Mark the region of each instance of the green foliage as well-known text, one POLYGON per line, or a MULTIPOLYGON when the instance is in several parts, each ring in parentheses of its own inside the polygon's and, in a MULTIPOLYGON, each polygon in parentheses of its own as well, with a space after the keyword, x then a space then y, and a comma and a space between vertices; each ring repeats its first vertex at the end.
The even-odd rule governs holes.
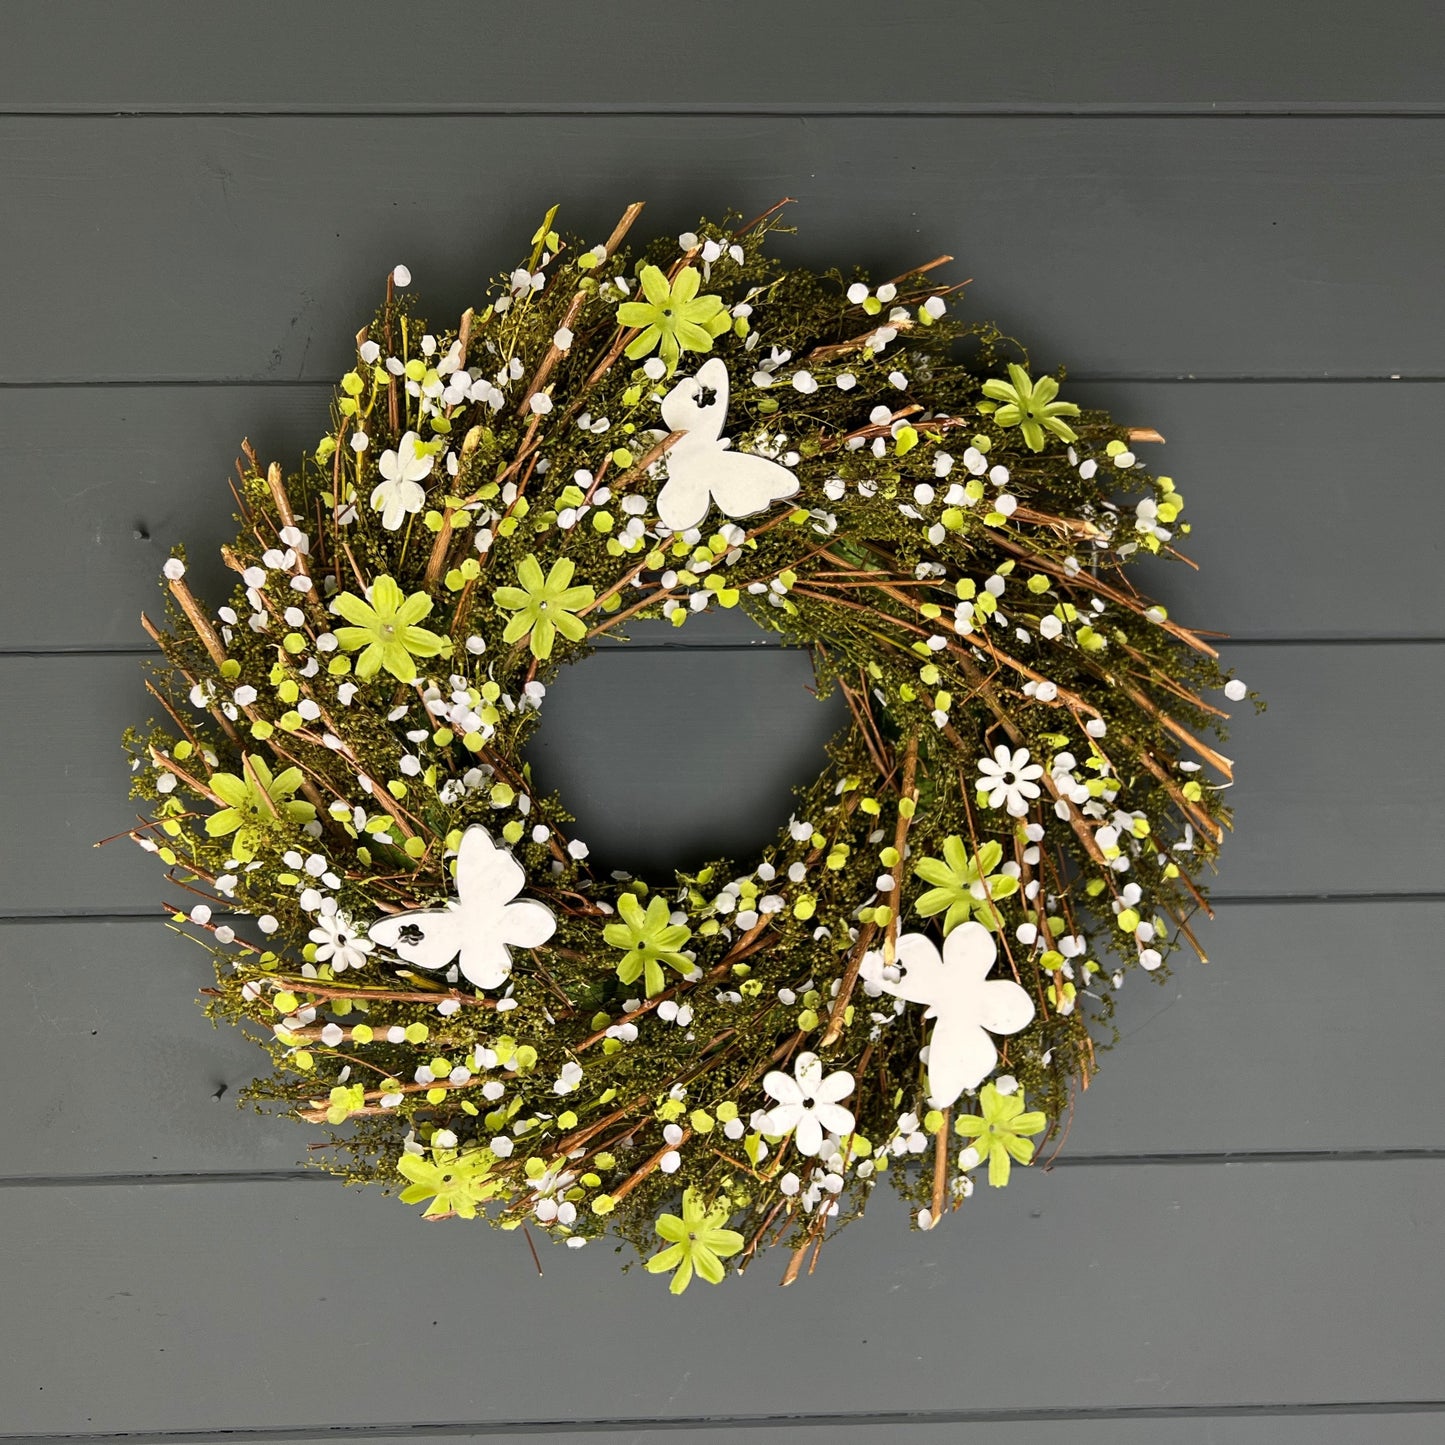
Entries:
POLYGON ((576 564, 568 557, 557 558, 545 578, 535 555, 530 554, 517 565, 518 587, 498 587, 492 597, 496 605, 515 614, 504 629, 502 642, 513 643, 525 638, 534 657, 542 661, 550 660, 555 639, 558 634, 571 643, 581 642, 586 636, 586 625, 575 615, 596 601, 595 589, 589 585, 571 586, 576 564))
POLYGON ((992 905, 1014 895, 1019 889, 1018 879, 1010 874, 993 876, 1003 857, 1003 846, 992 838, 975 854, 970 856, 961 838, 955 835, 944 840, 942 858, 923 858, 915 865, 914 872, 918 877, 934 886, 917 900, 916 910, 923 918, 945 913, 943 928, 945 935, 973 915, 980 924, 994 932, 998 927, 1002 911, 992 905))
POLYGON ((1030 451, 1039 452, 1044 449, 1047 431, 1068 444, 1078 439, 1074 430, 1060 418, 1079 416, 1080 410, 1076 404, 1056 401, 1060 384, 1051 376, 1032 381, 1023 367, 1009 363, 1010 382, 994 379, 985 380, 982 388, 984 395, 1002 403, 993 412, 993 422, 1000 427, 1017 427, 1030 451))
POLYGON ((691 960, 680 951, 691 937, 690 929, 682 925, 669 925, 670 911, 664 898, 654 896, 644 911, 634 894, 625 893, 617 900, 621 923, 607 924, 603 930, 604 942, 625 952, 617 967, 617 976, 624 985, 632 985, 642 978, 648 998, 660 994, 665 986, 664 964, 685 975, 692 969, 691 960))
POLYGON ((371 605, 350 593, 342 593, 333 601, 333 610, 354 625, 337 628, 334 633, 341 648, 347 652, 363 649, 354 666, 357 678, 370 679, 383 669, 403 684, 417 681, 415 658, 444 655, 452 650, 449 640, 415 625, 430 614, 433 602, 423 591, 406 598, 388 575, 376 578, 370 587, 371 605))
POLYGON ((623 351, 627 359, 640 360, 656 350, 665 362, 668 376, 675 372, 683 351, 710 352, 715 337, 727 330, 732 322, 721 298, 715 295, 697 295, 702 280, 694 267, 684 266, 671 283, 658 266, 642 266, 638 279, 646 300, 622 302, 616 310, 620 326, 640 329, 640 333, 623 351))
POLYGON ((669 1243, 668 1247, 645 1261, 645 1267, 650 1273, 671 1272, 670 1293, 684 1293, 695 1274, 711 1284, 720 1283, 725 1275, 723 1260, 738 1253, 744 1246, 743 1235, 724 1227, 731 1213, 726 1203, 710 1211, 694 1190, 688 1188, 683 1195, 681 1217, 665 1212, 655 1222, 656 1233, 669 1243))
POLYGON ((1005 1187, 1009 1181, 1012 1161, 1027 1164, 1033 1160, 1035 1147, 1031 1138, 1045 1131, 1047 1120, 1042 1112, 1025 1110, 1024 1093, 1002 1094, 993 1083, 983 1085, 979 1095, 981 1115, 963 1115, 955 1121, 955 1130, 961 1136, 978 1141, 971 1148, 988 1164, 990 1186, 1005 1187))
MULTIPOLYGON (((294 1114, 326 1137, 317 1168, 393 1188, 428 1213, 532 1225, 577 1243, 615 1232, 672 1275, 675 1291, 775 1242, 815 1239, 829 1200, 849 1219, 884 1175, 911 1201, 930 1204, 942 1115, 926 1099, 922 1013, 883 992, 898 930, 944 932, 972 917, 996 933, 1004 970, 1036 1001, 1035 1021, 999 1045, 1017 1095, 983 1086, 979 1114, 956 1119, 997 1182, 1067 1115, 1077 1082, 1107 1043, 1113 990, 1140 971, 1163 977, 1226 824, 1211 691, 1224 683, 1208 646, 1137 595, 1127 571, 1141 554, 1168 555, 1187 526, 1174 482, 1145 472, 1109 416, 1073 407, 997 330, 951 317, 948 289, 921 272, 892 283, 782 268, 765 250, 776 215, 615 252, 556 232, 549 214, 523 257, 456 326, 429 326, 395 288, 338 383, 327 433, 297 468, 246 466, 230 563, 241 576, 226 602, 195 598, 173 567, 155 687, 168 716, 126 736, 149 821, 133 835, 208 906, 175 917, 216 955, 211 1015, 258 1030, 273 1064, 246 1099, 294 1114), (687 627, 698 610, 734 606, 813 654, 820 693, 842 692, 853 718, 764 856, 647 885, 597 867, 573 834, 565 800, 539 793, 521 760, 558 670, 635 615, 687 627), (371 945, 366 929, 387 914, 446 906, 462 831, 478 823, 505 842, 558 928, 543 947, 515 950, 506 986, 489 992, 371 945), (669 535, 655 511, 668 466, 661 403, 686 359, 721 357, 731 381, 724 437, 791 470, 797 492, 769 510, 669 535), (802 1158, 791 1134, 774 1134, 763 1079, 808 1052, 848 1078, 855 1131, 802 1158), (1040 774, 995 773, 980 796, 980 759, 1024 750, 1040 774)), ((966 1197, 974 1165, 948 1161, 948 1203, 966 1197)))

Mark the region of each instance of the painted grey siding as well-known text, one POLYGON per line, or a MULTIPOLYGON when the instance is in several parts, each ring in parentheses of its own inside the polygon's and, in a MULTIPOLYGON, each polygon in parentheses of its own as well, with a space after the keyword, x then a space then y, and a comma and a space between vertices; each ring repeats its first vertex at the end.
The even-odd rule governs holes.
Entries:
MULTIPOLYGON (((0 14, 0 795, 6 803, 0 917, 6 1108, 0 1112, 0 1441, 405 1440, 892 1445, 1425 1445, 1445 1437, 1440 939, 1445 920, 1445 649, 1439 418, 1445 393, 1445 77, 1438 5, 1314 0, 1184 7, 1040 0, 1026 12, 961 0, 774 3, 316 5, 12 0, 0 14), (191 1001, 206 959, 156 917, 157 876, 138 853, 89 846, 128 822, 116 733, 144 713, 136 617, 174 540, 190 541, 202 582, 229 521, 224 479, 242 434, 268 455, 294 456, 321 431, 327 386, 385 268, 404 259, 437 311, 457 309, 556 199, 576 226, 607 227, 624 202, 648 196, 647 228, 681 228, 700 211, 760 207, 797 196, 798 258, 894 268, 952 249, 974 281, 969 305, 1031 341, 1042 365, 1068 360, 1080 396, 1168 435, 1168 467, 1190 499, 1198 577, 1161 581, 1175 615, 1231 633, 1227 656, 1272 704, 1235 727, 1238 827, 1217 882, 1221 917, 1201 935, 1212 960, 1120 998, 1119 1033, 1060 1157, 928 1235, 909 1233, 887 1197, 830 1248, 816 1277, 780 1294, 766 1265, 677 1309, 605 1250, 548 1256, 541 1281, 511 1235, 420 1226, 393 1203, 302 1174, 306 1132, 232 1107, 253 1060, 242 1037, 212 1030, 191 1001)), ((628 836, 628 801, 645 767, 683 783, 704 757, 756 771, 751 792, 693 796, 746 843, 769 837, 826 730, 799 660, 728 624, 605 651, 554 692, 540 754, 604 848, 628 836), (702 701, 705 686, 752 699, 751 729, 719 725, 693 751, 639 697, 659 688, 702 701), (585 745, 600 708, 630 743, 606 774, 585 745)), ((685 820, 655 839, 669 853, 698 843, 685 820)))

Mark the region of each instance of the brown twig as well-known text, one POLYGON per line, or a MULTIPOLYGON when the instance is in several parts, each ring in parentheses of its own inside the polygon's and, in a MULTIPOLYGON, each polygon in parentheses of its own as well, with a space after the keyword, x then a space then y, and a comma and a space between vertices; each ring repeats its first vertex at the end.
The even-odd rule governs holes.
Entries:
POLYGON ((950 1143, 951 1107, 943 1109, 943 1121, 935 1137, 931 1207, 932 1223, 935 1227, 941 1218, 944 1207, 950 1143))
POLYGON ((690 1127, 683 1129, 681 1137, 677 1144, 666 1144, 651 1156, 620 1184, 609 1192, 615 1202, 622 1199, 640 1184, 659 1166, 667 1154, 687 1143, 693 1132, 690 1127))
POLYGON ((218 668, 227 660, 227 655, 219 637, 182 577, 168 580, 168 588, 180 606, 192 628, 218 668))

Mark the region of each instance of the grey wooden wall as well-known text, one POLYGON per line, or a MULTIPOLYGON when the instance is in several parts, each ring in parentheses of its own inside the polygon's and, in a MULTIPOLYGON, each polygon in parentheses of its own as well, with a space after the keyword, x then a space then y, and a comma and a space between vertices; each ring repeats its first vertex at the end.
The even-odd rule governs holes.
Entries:
MULTIPOLYGON (((970 0, 596 4, 10 3, 0 6, 0 837, 0 1030, 0 1440, 252 1441, 453 1439, 899 1445, 1421 1445, 1445 1438, 1441 927, 1445 924, 1440 417, 1445 378, 1442 14, 1433 0, 988 5, 970 0), (1071 390, 1169 436, 1168 467, 1190 499, 1201 576, 1164 582, 1177 613, 1233 634, 1227 653, 1272 707, 1236 727, 1238 830, 1221 873, 1210 963, 1124 994, 1122 1032, 1059 1160, 920 1236, 885 1197, 825 1253, 818 1277, 780 1293, 769 1265, 680 1305, 603 1249, 551 1256, 539 1281, 515 1236, 421 1224, 395 1202, 300 1176, 305 1134, 231 1107, 254 1062, 240 1039, 211 1031, 191 1002, 206 960, 156 920, 157 877, 141 855, 88 846, 127 823, 117 731, 143 715, 136 616, 173 541, 202 550, 227 531, 224 478, 241 435, 286 458, 320 433, 327 393, 387 268, 404 259, 438 313, 455 314, 557 199, 573 225, 600 231, 630 199, 651 198, 643 228, 681 229, 701 210, 756 209, 795 195, 798 257, 898 269, 947 249, 958 253, 973 307, 1074 368, 1071 390)), ((822 729, 799 658, 705 637, 756 716, 691 748, 637 696, 660 687, 690 697, 699 659, 668 647, 601 655, 556 691, 544 748, 600 846, 625 846, 632 773, 650 762, 745 844, 768 837, 822 729), (568 768, 556 741, 584 738, 589 707, 636 739, 618 776, 568 768), (686 793, 688 770, 720 754, 747 782, 686 793)), ((653 842, 664 852, 697 846, 686 821, 653 842)))

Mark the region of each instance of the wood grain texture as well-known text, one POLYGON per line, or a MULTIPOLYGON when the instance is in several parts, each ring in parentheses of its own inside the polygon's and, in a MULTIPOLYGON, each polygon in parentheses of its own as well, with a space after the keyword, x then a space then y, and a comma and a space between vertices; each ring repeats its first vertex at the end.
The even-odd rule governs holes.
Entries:
POLYGON ((26 1302, 0 1322, 0 1394, 11 1433, 86 1431, 99 1413, 110 1431, 660 1418, 819 1413, 1199 1406, 1326 1400, 1339 1403, 1429 1400, 1439 1389, 1438 1331, 1445 1323, 1445 1198, 1438 1161, 1392 1165, 1283 1163, 1023 1174, 1005 1191, 981 1190, 959 1215, 928 1235, 907 1231, 891 1201, 833 1241, 816 1276, 780 1293, 778 1260, 680 1304, 639 1269, 622 1276, 609 1249, 547 1250, 538 1280, 522 1240, 480 1227, 424 1226, 393 1199, 275 1183, 0 1190, 0 1237, 26 1242, 6 1258, 6 1298, 26 1302), (1019 1273, 1046 1262, 1038 1288, 1018 1289, 1019 1273))
MULTIPOLYGON (((1445 384, 1271 384, 1113 383, 1071 385, 1067 393, 1128 423, 1154 426, 1169 444, 1140 450, 1149 466, 1176 477, 1194 531, 1180 543, 1201 571, 1154 564, 1137 574, 1179 618, 1242 638, 1445 637, 1445 539, 1438 528, 1416 525, 1445 481, 1432 430, 1418 421, 1445 408, 1445 384), (1390 579, 1389 587, 1340 585, 1354 571, 1390 579), (1364 514, 1399 521, 1360 525, 1364 514)), ((249 435, 261 456, 294 464, 321 434, 328 414, 328 387, 302 384, 288 387, 136 387, 0 389, 0 501, 11 517, 0 537, 0 651, 141 646, 136 614, 154 604, 161 565, 177 543, 185 545, 198 594, 220 601, 234 577, 219 563, 218 546, 234 536, 227 480, 241 438, 249 435), (36 477, 44 475, 47 501, 35 505, 36 477), (57 566, 60 537, 68 563, 57 566)), ((716 636, 691 626, 669 640, 686 646, 716 636)))
MULTIPOLYGON (((309 1445, 312 1440, 346 1445, 420 1445, 443 1439, 447 1445, 709 1445, 724 1440, 742 1445, 914 1445, 1362 1445, 1438 1445, 1445 1432, 1445 1411, 1430 1409, 1323 1412, 1286 1407, 1243 1417, 1194 1412, 1171 1418, 1144 1410, 1136 1417, 1112 1411, 1095 1418, 1069 1413, 1063 1418, 1049 1418, 1041 1412, 1024 1413, 1013 1419, 982 1418, 966 1412, 948 1423, 884 1423, 874 1418, 855 1420, 835 1417, 823 1423, 700 1422, 692 1427, 502 1432, 447 1429, 445 1433, 420 1430, 394 1435, 357 1435, 342 1431, 286 1436, 245 1436, 245 1445, 309 1445)), ((189 1437, 201 1445, 212 1437, 189 1437)))
POLYGON ((1079 375, 1351 376, 1444 375, 1445 293, 1436 283, 1445 189, 1421 181, 1445 171, 1445 128, 1417 120, 1071 119, 999 117, 496 117, 429 118, 6 118, 0 126, 0 311, 8 320, 0 383, 161 379, 252 380, 335 379, 393 264, 408 263, 431 316, 458 316, 492 276, 512 267, 546 207, 561 200, 564 225, 604 236, 628 201, 651 199, 637 235, 672 235, 731 205, 749 215, 791 193, 801 236, 776 240, 778 256, 823 267, 865 265, 886 276, 951 250, 959 277, 975 277, 966 310, 1028 341, 1036 368, 1068 362, 1079 375), (438 184, 450 166, 466 183, 438 184))
MULTIPOLYGON (((1206 967, 1183 955, 1168 982, 1155 983, 1136 973, 1116 995, 1117 1046, 1099 1056, 1099 1073, 1078 1105, 1059 1165, 1168 1156, 1445 1150, 1445 1118, 1438 1107, 1438 1039, 1445 1017, 1434 987, 1445 903, 1225 905, 1216 923, 1199 929, 1212 959, 1206 967), (1391 1079, 1389 1108, 1361 1108, 1382 1070, 1391 1079), (1411 1009, 1391 1001, 1418 999, 1411 1009)), ((239 1091, 267 1061, 261 1050, 233 1027, 213 1028, 196 1006, 197 990, 211 982, 209 957, 161 921, 74 921, 0 926, 0 988, 9 1002, 9 1106, 0 1115, 0 1179, 264 1172, 299 1167, 318 1131, 236 1107, 239 1091)), ((342 1200, 340 1184, 320 1186, 342 1200)))
POLYGON ((200 24, 184 0, 147 0, 142 24, 102 0, 13 0, 7 11, 7 109, 105 111, 300 109, 343 110, 593 107, 648 109, 951 106, 964 108, 1181 106, 1294 108, 1439 105, 1445 97, 1432 56, 1445 40, 1438 8, 1418 0, 1379 7, 1365 26, 1348 0, 1284 0, 1267 10, 1236 0, 1199 8, 1141 6, 1129 0, 1092 4, 1084 25, 1069 0, 1041 0, 1030 9, 1026 44, 1013 12, 975 0, 902 0, 883 11, 864 0, 836 0, 824 21, 810 4, 747 0, 681 9, 655 0, 616 8, 553 0, 544 26, 526 3, 434 3, 404 19, 380 0, 351 0, 343 21, 326 7, 299 7, 275 0, 210 11, 200 24), (425 83, 399 87, 377 66, 382 55, 425 67, 425 83))
MULTIPOLYGON (((1223 895, 1439 893, 1445 856, 1445 775, 1433 761, 1444 685, 1438 648, 1428 644, 1379 643, 1352 645, 1265 645, 1237 650, 1243 679, 1270 700, 1264 717, 1242 706, 1226 753, 1237 762, 1236 834, 1228 840, 1215 890, 1223 895)), ((761 845, 788 816, 788 786, 832 730, 811 694, 806 654, 778 649, 636 652, 620 647, 597 653, 554 687, 536 748, 550 783, 588 823, 587 839, 599 861, 629 849, 659 858, 707 854, 711 838, 749 834, 761 845), (640 799, 654 789, 663 800, 704 784, 716 780, 709 804, 689 790, 686 805, 648 813, 648 837, 635 837, 640 799), (708 730, 690 734, 684 722, 690 689, 704 687, 713 713, 708 730)), ((27 840, 0 874, 0 916, 145 910, 161 889, 158 864, 124 840, 97 851, 91 844, 134 824, 118 737, 157 711, 143 692, 139 658, 103 656, 0 657, 0 755, 7 759, 9 807, 28 820, 27 840)))

